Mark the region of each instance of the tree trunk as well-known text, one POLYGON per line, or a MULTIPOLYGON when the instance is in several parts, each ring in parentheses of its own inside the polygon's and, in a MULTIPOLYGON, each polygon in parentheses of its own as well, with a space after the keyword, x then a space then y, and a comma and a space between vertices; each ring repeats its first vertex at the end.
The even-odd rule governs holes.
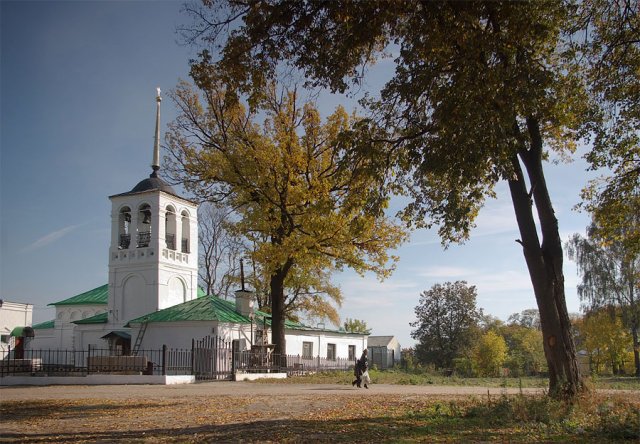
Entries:
POLYGON ((635 377, 640 378, 640 346, 638 330, 639 330, 640 318, 638 311, 635 289, 637 284, 635 278, 631 278, 629 284, 629 304, 631 331, 633 343, 634 362, 635 370, 635 377))
POLYGON ((284 285, 285 279, 293 263, 289 259, 286 263, 276 269, 273 273, 270 278, 271 307, 272 321, 271 327, 272 331, 272 342, 274 345, 274 351, 277 355, 284 356, 286 353, 285 328, 285 304, 284 285))
POLYGON ((542 142, 537 121, 530 118, 527 122, 531 143, 530 149, 520 151, 518 155, 513 156, 514 177, 509 181, 509 187, 520 233, 523 250, 539 311, 544 344, 544 349, 549 371, 549 390, 551 396, 572 398, 584 388, 578 368, 574 343, 571 331, 571 327, 565 301, 563 268, 563 255, 557 220, 553 210, 542 168, 542 142), (540 223, 542 243, 540 243, 532 208, 534 201, 540 223), (520 164, 519 157, 525 166, 531 187, 531 195, 527 192, 525 178, 520 164))
POLYGON ((637 322, 635 323, 632 328, 633 348, 634 358, 635 372, 635 376, 640 379, 640 347, 637 322))
POLYGON ((284 353, 286 349, 285 339, 284 320, 284 276, 281 270, 277 270, 271 277, 270 281, 271 303, 271 309, 272 321, 271 325, 272 333, 272 337, 271 342, 275 345, 274 352, 279 355, 284 353))

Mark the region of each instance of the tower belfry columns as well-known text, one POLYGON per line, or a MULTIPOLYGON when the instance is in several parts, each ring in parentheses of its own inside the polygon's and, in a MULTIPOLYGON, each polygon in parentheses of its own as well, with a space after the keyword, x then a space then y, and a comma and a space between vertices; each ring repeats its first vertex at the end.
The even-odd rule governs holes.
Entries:
POLYGON ((157 94, 156 98, 157 106, 156 120, 153 159, 152 167, 153 171, 150 177, 157 177, 157 173, 160 168, 160 106, 162 99, 160 95, 161 91, 160 88, 157 88, 157 94))

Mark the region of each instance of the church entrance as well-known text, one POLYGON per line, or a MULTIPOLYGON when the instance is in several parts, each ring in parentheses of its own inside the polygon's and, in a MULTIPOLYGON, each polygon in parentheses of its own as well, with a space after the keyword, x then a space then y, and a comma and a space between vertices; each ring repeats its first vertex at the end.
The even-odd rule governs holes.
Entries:
POLYGON ((127 356, 131 355, 131 336, 128 332, 120 331, 113 331, 105 335, 100 338, 108 340, 110 353, 117 356, 127 356))

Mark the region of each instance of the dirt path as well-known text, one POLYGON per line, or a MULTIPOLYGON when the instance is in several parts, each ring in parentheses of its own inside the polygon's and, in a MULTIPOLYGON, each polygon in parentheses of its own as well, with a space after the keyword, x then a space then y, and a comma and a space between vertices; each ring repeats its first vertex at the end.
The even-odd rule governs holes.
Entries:
MULTIPOLYGON (((446 423, 437 422, 448 418, 447 414, 438 417, 439 408, 448 409, 452 400, 457 399, 463 404, 471 402, 485 405, 499 400, 501 395, 519 393, 519 389, 449 386, 412 386, 373 384, 369 390, 354 388, 348 385, 227 382, 214 382, 184 385, 162 386, 143 385, 91 386, 0 387, 0 443, 109 443, 114 442, 139 443, 195 443, 228 442, 292 443, 305 442, 347 443, 395 442, 399 432, 412 439, 418 434, 418 442, 435 440, 428 434, 437 433, 443 441, 458 440, 470 433, 461 422, 453 429, 446 423), (425 429, 424 422, 435 417, 435 428, 425 429), (363 426, 368 432, 363 434, 363 426)), ((512 430, 500 431, 491 427, 482 441, 503 440, 512 434, 512 430)), ((640 400, 640 391, 625 393, 618 391, 618 396, 633 397, 640 400)), ((542 393, 544 389, 523 389, 526 394, 542 393)), ((480 432, 474 428, 474 436, 480 432)))
MULTIPOLYGON (((299 442, 303 438, 310 442, 335 442, 335 432, 328 433, 326 429, 350 430, 351 436, 358 435, 357 425, 362 421, 399 414, 410 408, 419 408, 443 398, 487 398, 487 390, 495 400, 503 393, 517 393, 517 390, 475 387, 372 385, 370 389, 357 389, 349 385, 228 382, 212 382, 195 384, 165 386, 153 385, 11 387, 0 388, 0 442, 38 443, 43 442, 77 443, 88 442, 142 442, 146 443, 193 442, 299 442)), ((526 390, 528 394, 542 390, 526 390)))
MULTIPOLYGON (((209 398, 217 396, 279 396, 277 395, 312 397, 325 395, 358 397, 383 395, 451 395, 455 396, 472 395, 486 395, 517 394, 520 389, 489 388, 485 387, 396 385, 374 384, 368 389, 357 389, 348 385, 326 384, 293 384, 230 382, 220 382, 162 386, 158 385, 74 386, 16 387, 0 387, 0 401, 26 400, 47 400, 96 399, 115 400, 130 399, 163 400, 181 398, 209 398)), ((522 389, 527 394, 543 393, 543 389, 522 389)))

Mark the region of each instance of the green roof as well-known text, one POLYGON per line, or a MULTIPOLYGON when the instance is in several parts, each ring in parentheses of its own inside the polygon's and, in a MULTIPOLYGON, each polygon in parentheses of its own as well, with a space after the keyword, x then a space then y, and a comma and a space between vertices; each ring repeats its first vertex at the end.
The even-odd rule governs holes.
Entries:
POLYGON ((96 324, 107 323, 108 319, 108 315, 107 312, 105 312, 90 317, 75 321, 72 322, 75 324, 96 324))
POLYGON ((34 331, 32 327, 30 326, 17 326, 19 327, 15 327, 10 333, 10 336, 17 337, 34 337, 34 331))
POLYGON ((130 320, 129 323, 155 322, 203 321, 214 321, 234 323, 250 323, 251 319, 236 312, 234 302, 223 300, 215 296, 203 296, 196 299, 155 312, 130 320))
POLYGON ((59 302, 51 303, 47 305, 57 306, 62 305, 89 305, 102 304, 106 305, 108 301, 108 284, 104 285, 96 288, 72 297, 59 302))
POLYGON ((36 329, 47 329, 54 328, 54 325, 55 321, 53 320, 49 320, 51 321, 46 321, 35 325, 34 324, 32 328, 35 330, 36 329))
MULTIPOLYGON (((48 304, 53 306, 64 305, 83 305, 108 304, 108 284, 104 285, 93 289, 62 301, 48 304)), ((199 298, 207 296, 202 288, 198 287, 197 292, 197 297, 199 298)))
MULTIPOLYGON (((128 324, 134 323, 153 322, 205 321, 215 321, 233 323, 241 323, 246 324, 251 323, 250 318, 242 315, 237 312, 234 302, 221 299, 215 296, 205 296, 171 307, 130 320, 128 324)), ((341 330, 336 330, 321 328, 310 327, 291 320, 285 320, 285 328, 289 329, 320 332, 320 331, 344 334, 354 334, 341 330)), ((266 317, 266 324, 271 326, 271 314, 260 311, 256 311, 256 323, 263 323, 266 317)))

